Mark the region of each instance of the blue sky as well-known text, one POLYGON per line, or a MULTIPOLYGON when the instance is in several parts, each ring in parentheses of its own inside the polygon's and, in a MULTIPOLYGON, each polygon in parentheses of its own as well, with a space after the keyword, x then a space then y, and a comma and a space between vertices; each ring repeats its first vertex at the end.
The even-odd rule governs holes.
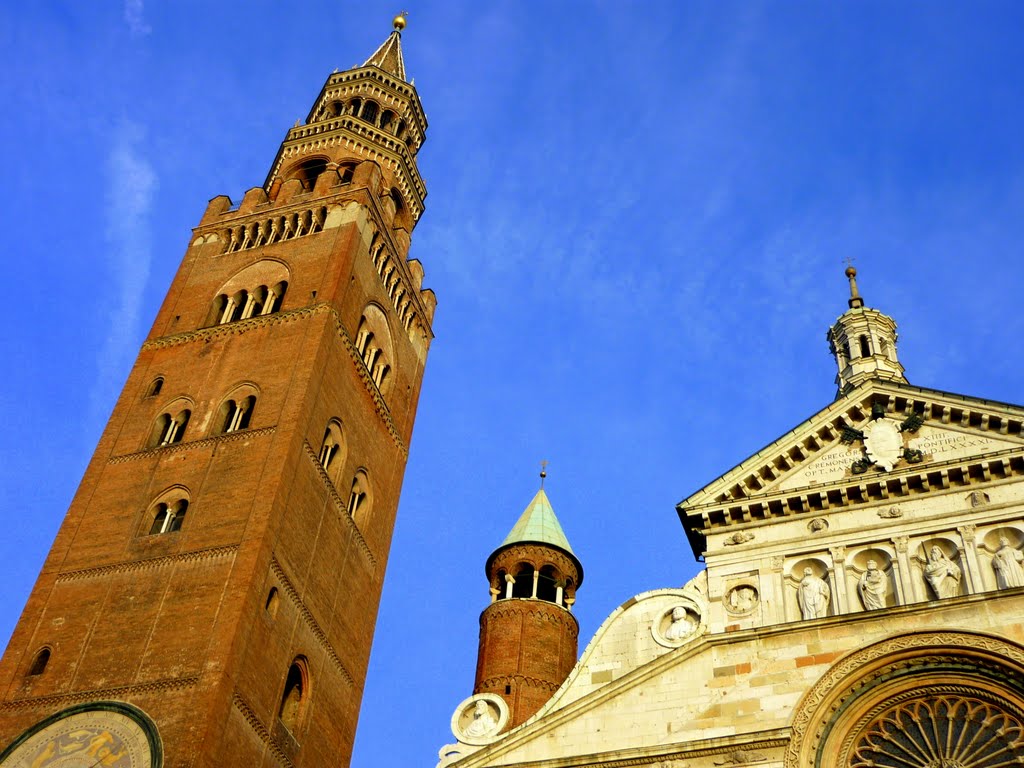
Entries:
MULTIPOLYGON (((854 258, 866 302, 894 316, 901 328, 899 355, 912 383, 1004 401, 1020 401, 1024 218, 1024 6, 1017 2, 411 2, 403 50, 431 123, 419 163, 430 193, 412 245, 439 303, 353 765, 433 765, 454 708, 472 690, 479 612, 489 599, 482 566, 536 491, 539 460, 550 460, 547 491, 587 574, 576 603, 582 646, 609 612, 637 592, 684 583, 696 570, 673 505, 831 401, 835 371, 823 334, 845 305, 844 258, 854 258)), ((329 72, 359 64, 386 37, 396 7, 348 2, 127 2, 24 4, 0 6, 0 134, 4 158, 7 310, 1 332, 8 372, 0 384, 0 507, 5 593, 0 605, 0 643, 8 637, 129 369, 208 199, 222 193, 234 198, 262 182, 284 131, 305 114, 329 72)))

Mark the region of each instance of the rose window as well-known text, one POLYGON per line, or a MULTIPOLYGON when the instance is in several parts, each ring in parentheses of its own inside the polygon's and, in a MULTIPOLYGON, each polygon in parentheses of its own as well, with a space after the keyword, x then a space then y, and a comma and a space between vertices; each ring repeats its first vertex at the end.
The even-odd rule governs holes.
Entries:
POLYGON ((976 698, 940 694, 897 703, 880 713, 855 740, 850 759, 850 768, 1008 768, 1024 765, 1024 726, 1020 718, 989 702, 976 698))

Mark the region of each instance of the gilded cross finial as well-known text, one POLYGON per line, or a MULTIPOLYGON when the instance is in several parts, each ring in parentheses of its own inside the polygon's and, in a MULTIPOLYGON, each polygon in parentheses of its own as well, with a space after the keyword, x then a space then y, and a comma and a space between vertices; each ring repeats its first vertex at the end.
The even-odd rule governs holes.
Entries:
POLYGON ((543 460, 540 462, 541 466, 540 479, 542 480, 540 486, 543 490, 545 478, 547 477, 546 468, 549 463, 547 460, 543 460))
POLYGON ((407 22, 408 11, 402 11, 393 18, 393 28, 400 33, 406 26, 407 22))

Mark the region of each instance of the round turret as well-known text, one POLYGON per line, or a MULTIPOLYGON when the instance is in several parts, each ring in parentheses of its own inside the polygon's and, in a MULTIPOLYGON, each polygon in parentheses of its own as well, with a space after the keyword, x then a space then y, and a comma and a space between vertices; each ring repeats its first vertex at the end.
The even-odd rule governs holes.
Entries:
POLYGON ((474 693, 492 693, 504 698, 510 709, 509 727, 514 727, 529 718, 546 702, 565 679, 576 663, 579 626, 570 610, 583 577, 582 566, 566 539, 543 488, 535 496, 504 541, 488 558, 486 565, 491 601, 480 616, 480 641, 474 693))

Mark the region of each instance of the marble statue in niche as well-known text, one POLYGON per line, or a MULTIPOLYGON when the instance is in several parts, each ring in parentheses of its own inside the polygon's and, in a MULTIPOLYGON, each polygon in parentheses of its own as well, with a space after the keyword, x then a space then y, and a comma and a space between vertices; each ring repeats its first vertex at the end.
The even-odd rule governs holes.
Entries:
POLYGON ((928 559, 925 564, 925 577, 936 598, 941 599, 958 595, 960 590, 960 582, 962 575, 961 569, 947 557, 940 547, 933 545, 929 551, 928 559))
POLYGON ((867 561, 867 569, 860 579, 858 585, 858 592, 865 610, 877 610, 885 607, 888 586, 886 574, 878 568, 877 560, 871 559, 867 561))
POLYGON ((992 559, 992 566, 995 572, 997 587, 1001 589, 1024 586, 1024 568, 1022 564, 1024 560, 1024 554, 1012 546, 1007 536, 999 536, 999 547, 992 559))
POLYGON ((812 568, 806 566, 803 571, 803 577, 797 589, 797 599, 803 620, 827 617, 830 600, 830 590, 828 584, 822 579, 814 574, 812 568))

